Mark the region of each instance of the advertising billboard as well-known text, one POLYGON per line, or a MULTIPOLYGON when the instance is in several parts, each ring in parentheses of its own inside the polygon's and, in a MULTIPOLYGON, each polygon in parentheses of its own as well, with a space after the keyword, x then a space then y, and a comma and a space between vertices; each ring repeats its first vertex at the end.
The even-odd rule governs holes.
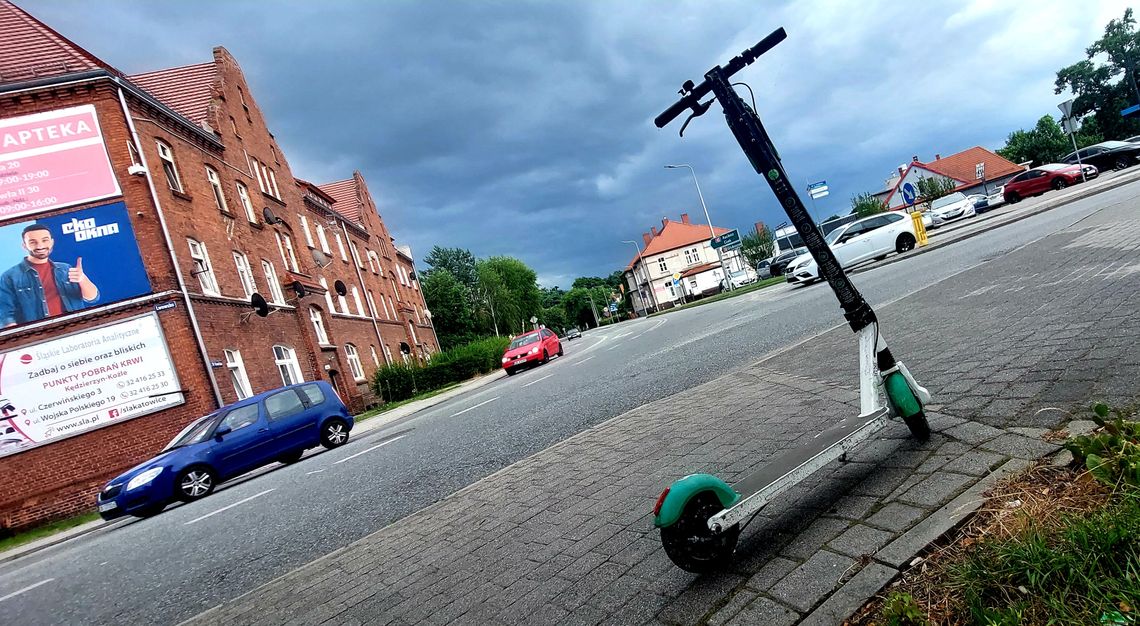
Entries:
POLYGON ((184 397, 156 313, 146 315, 0 353, 0 457, 23 450, 182 404, 184 397))
POLYGON ((94 105, 90 104, 0 120, 0 220, 91 202, 120 195, 120 190, 105 147, 94 105))
POLYGON ((0 226, 0 329, 38 321, 147 294, 151 289, 124 202, 70 212, 45 218, 0 226))

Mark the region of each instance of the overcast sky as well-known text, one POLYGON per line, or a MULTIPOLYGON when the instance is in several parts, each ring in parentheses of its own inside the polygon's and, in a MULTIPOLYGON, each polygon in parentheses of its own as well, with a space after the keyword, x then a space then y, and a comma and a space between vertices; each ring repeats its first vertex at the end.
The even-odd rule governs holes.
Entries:
POLYGON ((651 120, 676 99, 677 88, 784 25, 789 38, 735 78, 750 84, 790 176, 802 186, 826 179, 832 195, 817 203, 816 218, 847 212, 851 195, 881 189, 888 174, 915 155, 924 161, 977 145, 997 149, 1011 130, 1031 127, 1042 114, 1056 114, 1055 70, 1082 59, 1109 19, 1122 15, 1126 2, 1018 2, 730 1, 656 2, 338 1, 287 2, 198 0, 192 2, 16 0, 21 6, 110 64, 130 74, 211 60, 212 46, 223 45, 237 58, 296 176, 320 183, 347 178, 355 168, 362 172, 391 231, 422 260, 433 245, 466 247, 478 256, 515 255, 538 271, 540 284, 568 287, 576 275, 603 275, 625 266, 636 252, 626 241, 683 212, 704 221, 689 171, 663 169, 670 162, 694 166, 714 224, 748 231, 757 220, 774 226, 786 219, 764 182, 752 172, 715 107, 678 138, 681 120, 660 131, 651 120))

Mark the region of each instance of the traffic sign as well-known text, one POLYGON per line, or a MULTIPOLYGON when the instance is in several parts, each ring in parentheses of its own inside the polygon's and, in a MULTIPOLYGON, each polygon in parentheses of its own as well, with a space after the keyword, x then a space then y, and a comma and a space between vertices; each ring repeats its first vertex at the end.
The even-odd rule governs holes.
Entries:
POLYGON ((738 230, 734 229, 726 233, 713 237, 711 241, 711 246, 715 249, 731 245, 740 243, 740 238, 738 230))
POLYGON ((809 184, 808 189, 812 190, 823 187, 827 187, 826 181, 820 181, 818 182, 809 184))
POLYGON ((681 278, 681 274, 677 272, 675 272, 672 276, 675 282, 681 278))
POLYGON ((614 302, 616 303, 610 303, 609 308, 610 312, 616 312, 618 309, 618 303, 614 302))
POLYGON ((817 199, 825 197, 829 194, 829 188, 825 180, 809 184, 807 189, 809 194, 812 199, 817 199))
POLYGON ((1058 104, 1058 107, 1062 114, 1064 118, 1070 118, 1072 115, 1072 106, 1074 100, 1070 99, 1058 104))
POLYGON ((908 205, 911 205, 915 203, 917 196, 917 189, 912 183, 908 182, 903 184, 902 189, 902 194, 904 202, 908 205))
POLYGON ((1140 104, 1134 105, 1121 110, 1121 115, 1126 117, 1135 113, 1140 112, 1140 104))
POLYGON ((983 180, 985 176, 985 162, 980 162, 976 164, 975 173, 975 178, 978 180, 983 180))

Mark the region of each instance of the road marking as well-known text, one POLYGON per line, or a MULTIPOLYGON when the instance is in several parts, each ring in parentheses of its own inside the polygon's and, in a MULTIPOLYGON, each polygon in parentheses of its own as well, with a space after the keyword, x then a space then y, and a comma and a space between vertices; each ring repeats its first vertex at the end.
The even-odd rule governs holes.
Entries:
POLYGON ((0 602, 7 600, 55 580, 55 578, 51 578, 38 582, 1 597, 0 598, 0 602))
POLYGON ((574 364, 574 365, 578 365, 583 363, 594 358, 594 356, 590 356, 586 358, 581 360, 574 364))
POLYGON ((650 332, 654 330, 666 322, 668 318, 663 318, 655 325, 651 328, 644 331, 633 337, 635 339, 643 335, 648 332, 650 332))
POLYGON ((189 525, 205 519, 249 501, 271 492, 275 490, 275 488, 271 488, 249 497, 238 501, 207 514, 187 522, 183 525, 189 525))
POLYGON ((451 417, 455 417, 462 414, 480 407, 484 405, 494 401, 500 398, 502 396, 497 396, 493 398, 458 412, 452 415, 451 417))
POLYGON ((339 464, 357 457, 394 442, 406 436, 407 435, 399 435, 388 440, 357 453, 334 462, 333 464, 339 464))
POLYGON ((326 471, 323 469, 317 469, 319 470, 315 470, 307 472, 306 471, 306 475, 311 475, 316 473, 320 473, 326 471))
POLYGON ((608 350, 606 351, 611 351, 616 348, 623 344, 621 343, 623 342, 619 342, 606 349, 608 350))
POLYGON ((526 387, 537 383, 547 379, 554 375, 552 374, 548 374, 548 375, 536 380, 527 383, 522 386, 526 387))

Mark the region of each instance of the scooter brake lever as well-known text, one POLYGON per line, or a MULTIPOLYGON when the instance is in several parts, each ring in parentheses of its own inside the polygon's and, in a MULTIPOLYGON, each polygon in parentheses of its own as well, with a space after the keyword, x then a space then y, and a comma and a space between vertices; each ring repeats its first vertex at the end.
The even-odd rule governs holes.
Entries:
POLYGON ((688 117, 680 129, 679 136, 683 137, 684 132, 688 125, 694 118, 702 115, 708 110, 715 98, 703 103, 699 103, 693 106, 693 112, 688 117))

